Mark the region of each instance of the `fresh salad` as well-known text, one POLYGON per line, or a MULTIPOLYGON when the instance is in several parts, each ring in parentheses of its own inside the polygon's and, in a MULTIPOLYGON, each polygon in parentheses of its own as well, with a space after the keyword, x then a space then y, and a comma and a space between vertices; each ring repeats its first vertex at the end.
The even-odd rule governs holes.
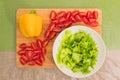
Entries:
POLYGON ((86 74, 90 73, 92 69, 94 69, 96 62, 97 62, 98 50, 96 43, 90 35, 91 34, 86 33, 84 30, 80 30, 77 32, 73 34, 70 30, 66 30, 60 45, 58 53, 56 57, 57 59, 58 64, 62 64, 67 68, 71 70, 73 70, 71 71, 75 73, 78 72, 82 72, 82 74, 86 74))

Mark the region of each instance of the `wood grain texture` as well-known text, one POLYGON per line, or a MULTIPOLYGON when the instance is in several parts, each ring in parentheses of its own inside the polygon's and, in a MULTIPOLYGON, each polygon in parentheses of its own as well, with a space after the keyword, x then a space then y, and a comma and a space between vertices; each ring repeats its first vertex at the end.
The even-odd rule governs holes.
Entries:
MULTIPOLYGON (((65 11, 70 11, 79 10, 83 12, 90 11, 88 10, 93 11, 95 10, 98 11, 99 14, 98 19, 97 21, 99 22, 99 26, 95 27, 92 27, 92 29, 93 29, 97 32, 98 32, 99 35, 102 36, 102 14, 101 10, 97 9, 34 9, 37 11, 37 15, 40 15, 42 17, 43 21, 43 27, 42 34, 38 37, 37 38, 40 38, 42 41, 44 38, 44 33, 48 26, 50 22, 49 16, 51 11, 51 10, 55 10, 57 12, 64 10, 65 11)), ((55 39, 53 39, 48 45, 46 48, 47 48, 47 52, 45 58, 46 59, 43 65, 44 66, 36 66, 38 65, 32 66, 25 65, 23 66, 19 61, 19 57, 16 53, 16 63, 17 67, 26 68, 40 68, 38 67, 45 68, 54 68, 56 67, 53 60, 52 55, 52 49, 53 43, 55 39)), ((23 37, 24 36, 20 33, 19 29, 18 20, 20 15, 27 13, 28 13, 33 9, 18 9, 16 15, 16 52, 19 50, 18 45, 20 45, 22 43, 28 43, 28 44, 34 41, 35 41, 36 38, 27 38, 23 37)), ((85 25, 84 23, 74 23, 76 24, 72 24, 75 25, 85 25)), ((89 27, 90 26, 86 25, 87 26, 89 27)))
POLYGON ((14 52, 0 52, 0 80, 120 80, 120 75, 119 77, 120 71, 120 57, 119 59, 120 53, 119 55, 120 51, 120 50, 116 51, 115 50, 111 51, 107 51, 107 53, 105 61, 103 65, 98 72, 97 72, 91 76, 86 78, 78 79, 69 77, 65 75, 56 68, 51 68, 47 69, 43 68, 17 68, 15 62, 16 58, 15 57, 16 53, 14 52))

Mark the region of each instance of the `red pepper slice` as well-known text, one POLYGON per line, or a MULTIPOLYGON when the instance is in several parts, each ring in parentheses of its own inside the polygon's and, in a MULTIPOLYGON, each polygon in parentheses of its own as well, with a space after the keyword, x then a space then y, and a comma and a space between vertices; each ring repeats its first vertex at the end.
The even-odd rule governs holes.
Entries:
POLYGON ((59 22, 58 19, 53 19, 52 22, 53 23, 57 24, 59 22))
POLYGON ((50 19, 52 20, 56 18, 57 14, 56 12, 52 10, 50 14, 50 19))

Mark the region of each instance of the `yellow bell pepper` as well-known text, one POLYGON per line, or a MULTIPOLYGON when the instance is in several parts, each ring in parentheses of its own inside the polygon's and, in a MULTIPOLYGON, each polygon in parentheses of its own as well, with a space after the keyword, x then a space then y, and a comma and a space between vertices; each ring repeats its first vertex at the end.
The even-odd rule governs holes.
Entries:
POLYGON ((19 27, 22 34, 26 37, 36 37, 40 35, 42 30, 42 20, 41 16, 36 15, 36 13, 33 9, 29 14, 24 14, 19 17, 19 27))

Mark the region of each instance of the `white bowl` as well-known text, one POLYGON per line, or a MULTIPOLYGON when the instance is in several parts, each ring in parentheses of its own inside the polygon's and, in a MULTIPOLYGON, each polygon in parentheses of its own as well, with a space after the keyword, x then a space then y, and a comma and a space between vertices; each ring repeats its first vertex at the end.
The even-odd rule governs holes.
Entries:
POLYGON ((106 48, 104 43, 102 39, 96 31, 92 30, 92 29, 85 26, 74 26, 70 27, 62 31, 57 37, 53 45, 53 58, 55 63, 59 70, 63 72, 65 74, 72 77, 78 78, 82 78, 87 77, 93 74, 99 70, 103 63, 105 59, 106 53, 106 48), (98 53, 97 62, 93 70, 88 74, 84 75, 80 72, 78 73, 74 73, 70 70, 65 67, 62 67, 62 65, 57 63, 56 54, 58 54, 58 50, 60 46, 61 41, 65 33, 65 30, 71 30, 73 34, 74 33, 75 33, 79 31, 79 30, 83 30, 87 33, 89 33, 96 43, 98 48, 98 53))

